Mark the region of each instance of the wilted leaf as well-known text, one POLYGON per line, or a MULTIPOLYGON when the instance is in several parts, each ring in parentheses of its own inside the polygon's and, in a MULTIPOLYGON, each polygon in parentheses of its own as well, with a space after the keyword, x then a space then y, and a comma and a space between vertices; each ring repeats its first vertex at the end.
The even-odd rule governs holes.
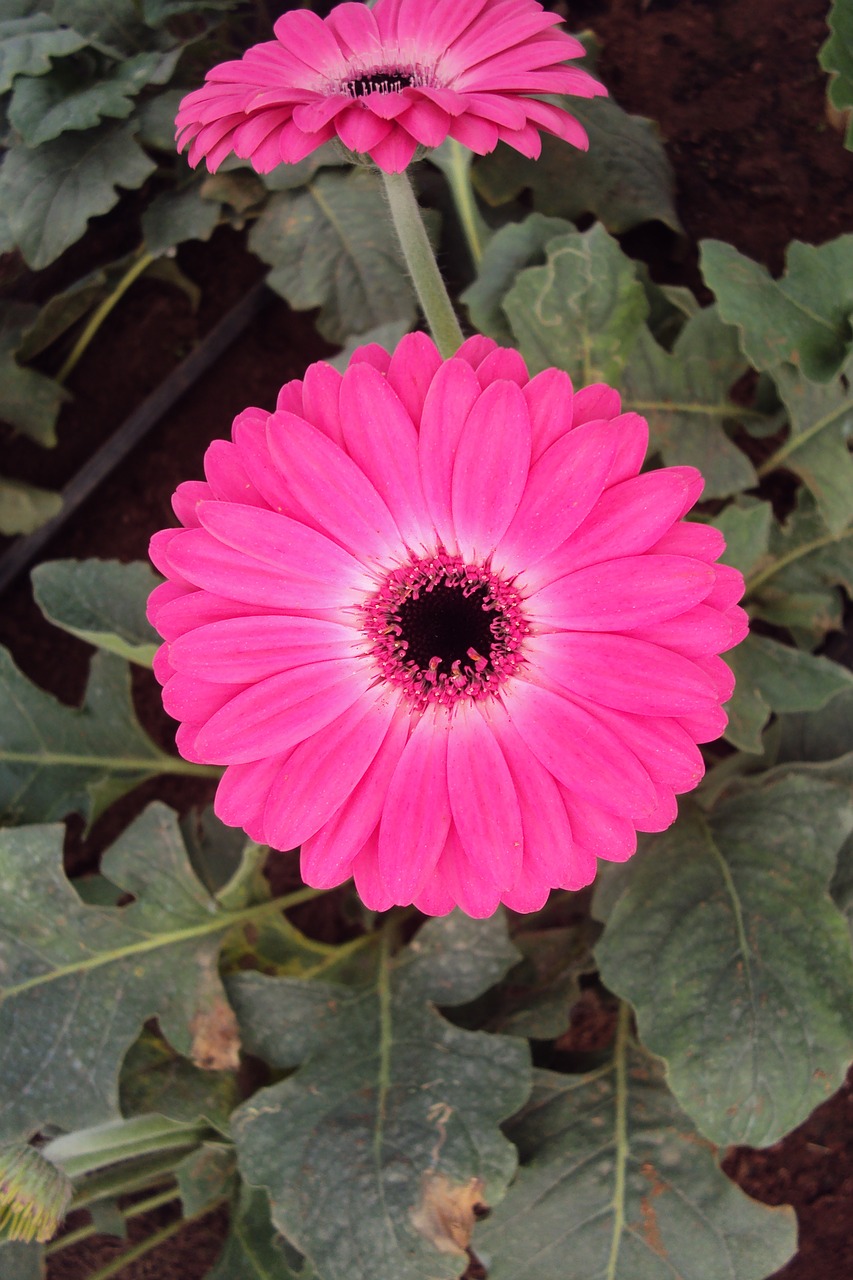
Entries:
POLYGON ((803 1120, 841 1084, 853 1052, 853 960, 846 925, 827 894, 838 850, 853 827, 853 798, 848 786, 803 771, 773 779, 715 807, 708 818, 693 808, 624 869, 624 891, 611 911, 596 952, 604 983, 635 1006, 642 1043, 667 1061, 667 1079, 677 1099, 706 1136, 718 1143, 771 1144, 803 1120))
POLYGON ((49 561, 36 566, 31 575, 36 603, 48 621, 93 645, 145 666, 150 666, 160 638, 147 621, 145 610, 148 597, 161 580, 146 562, 124 563, 90 559, 49 561))
POLYGON ((853 106, 853 7, 848 0, 834 0, 827 19, 831 35, 822 47, 819 54, 820 64, 830 75, 827 93, 830 102, 837 110, 848 114, 844 146, 853 150, 853 120, 849 114, 853 106))
POLYGON ((786 272, 780 280, 774 280, 767 270, 722 241, 708 240, 701 243, 701 267, 706 284, 714 291, 723 320, 739 328, 743 350, 756 368, 769 371, 785 361, 798 364, 807 378, 825 382, 838 372, 850 353, 853 337, 849 318, 853 308, 853 235, 846 235, 817 247, 794 241, 788 246, 786 272))
POLYGON ((230 913, 219 910, 191 872, 173 813, 160 803, 150 806, 105 855, 104 874, 136 899, 124 909, 84 906, 62 871, 62 827, 31 827, 0 833, 0 1052, 3 1085, 0 1094, 0 1135, 23 1138, 50 1123, 70 1131, 103 1122, 118 1115, 118 1077, 122 1059, 147 1019, 156 1016, 171 1044, 181 1053, 208 1067, 225 1065, 209 1060, 210 1031, 230 1023, 230 1063, 236 1066, 237 1032, 217 971, 217 954, 223 935, 236 924, 250 920, 252 912, 230 913))
POLYGON ((534 207, 540 212, 576 221, 581 214, 594 214, 613 234, 620 234, 641 223, 657 219, 678 233, 681 229, 674 203, 674 177, 655 122, 626 113, 612 98, 581 99, 553 97, 552 101, 569 111, 586 128, 591 145, 584 153, 555 137, 543 135, 541 156, 538 160, 527 159, 503 144, 475 164, 474 176, 477 189, 490 204, 499 205, 515 198, 527 187, 533 190, 534 207))
POLYGON ((0 20, 0 94, 11 89, 14 78, 21 75, 38 76, 50 71, 52 58, 67 55, 84 47, 88 42, 86 36, 58 24, 61 20, 44 13, 35 13, 30 15, 0 20))
POLYGON ((0 722, 0 821, 7 825, 56 820, 75 810, 91 823, 115 800, 148 778, 167 772, 205 775, 205 770, 166 755, 153 743, 136 720, 130 696, 129 672, 125 663, 112 654, 98 653, 94 658, 83 708, 68 707, 30 682, 19 672, 7 650, 0 648, 0 695, 5 710, 0 722))
POLYGON ((267 282, 296 309, 321 308, 317 328, 330 341, 343 341, 347 336, 396 319, 412 321, 415 315, 415 299, 391 223, 386 200, 377 175, 357 168, 347 171, 320 172, 304 189, 278 192, 270 201, 251 232, 250 247, 273 268, 267 282))
POLYGON ((162 192, 149 204, 142 217, 143 236, 148 253, 156 256, 166 253, 169 249, 188 240, 208 240, 219 222, 221 206, 201 196, 201 182, 194 182, 179 190, 162 192))
POLYGON ((724 425, 749 416, 749 411, 737 407, 729 398, 728 392, 747 367, 738 347, 735 329, 721 323, 717 308, 708 307, 689 318, 676 339, 671 354, 660 347, 647 329, 643 329, 622 373, 619 384, 626 409, 635 410, 648 419, 651 431, 651 448, 659 450, 666 465, 693 465, 701 470, 705 479, 705 497, 723 497, 757 485, 756 472, 746 455, 730 440, 724 425))
POLYGON ((44 446, 53 446, 56 442, 56 423, 62 403, 71 397, 56 381, 37 371, 23 367, 16 361, 16 354, 23 344, 25 327, 35 321, 36 309, 7 303, 5 320, 0 329, 0 419, 44 446))
POLYGON ((796 649, 764 636, 752 633, 725 657, 736 677, 735 693, 725 707, 730 721, 724 737, 742 751, 761 753, 763 749, 761 734, 772 712, 794 712, 812 710, 825 706, 835 694, 853 686, 853 673, 831 660, 796 649))
POLYGON ((853 374, 853 360, 848 360, 840 376, 823 385, 808 381, 794 365, 785 364, 774 370, 773 377, 782 400, 788 409, 790 425, 789 437, 760 470, 762 475, 780 466, 792 471, 800 477, 814 495, 823 518, 831 531, 837 533, 853 520, 853 460, 850 455, 850 442, 853 437, 853 391, 849 388, 853 374))
POLYGON ((522 269, 544 262, 546 247, 550 241, 563 234, 573 232, 573 227, 563 219, 546 217, 534 212, 521 223, 511 223, 495 232, 484 251, 475 282, 460 296, 467 307, 472 323, 482 333, 491 337, 504 346, 513 346, 514 338, 502 306, 504 298, 522 269))
POLYGON ((82 133, 70 133, 32 150, 16 146, 5 157, 0 174, 0 206, 6 214, 12 235, 30 267, 37 271, 57 258, 84 233, 89 219, 110 210, 119 200, 118 187, 138 188, 157 166, 138 146, 134 138, 135 127, 131 122, 116 126, 108 124, 82 133))
POLYGON ((180 51, 176 50, 166 55, 156 52, 142 53, 115 64, 108 71, 96 76, 92 66, 64 61, 47 74, 36 77, 19 77, 16 81, 8 112, 9 121, 18 131, 28 147, 34 147, 57 138, 66 131, 85 130, 95 127, 104 118, 125 119, 132 111, 134 98, 150 82, 158 83, 170 76, 180 51))
POLYGON ((619 1035, 611 1064, 583 1077, 536 1071, 533 1098, 507 1130, 520 1149, 522 1168, 503 1202, 475 1232, 474 1248, 492 1280, 694 1280, 761 1280, 784 1264, 796 1249, 796 1224, 790 1208, 770 1209, 751 1200, 721 1172, 712 1146, 702 1141, 666 1087, 661 1067, 619 1035))
POLYGON ((294 1075, 258 1093, 234 1115, 234 1133, 245 1178, 270 1190, 274 1223, 323 1274, 365 1280, 387 1275, 402 1280, 457 1277, 467 1264, 455 1223, 479 1179, 484 1202, 499 1199, 515 1167, 514 1153, 497 1126, 525 1100, 529 1081, 527 1046, 513 1039, 459 1030, 440 1017, 434 1006, 467 1002, 503 975, 516 958, 500 916, 476 923, 458 914, 426 924, 410 946, 391 958, 383 946, 373 981, 361 987, 237 975, 228 984, 249 1043, 263 1027, 276 1063, 306 1061, 294 1075))
POLYGON ((62 499, 60 494, 0 476, 0 533, 9 536, 32 533, 59 512, 62 506, 62 499))
POLYGON ((271 1219, 269 1201, 265 1192, 242 1184, 238 1201, 231 1212, 231 1228, 223 1252, 214 1268, 208 1275, 207 1280, 314 1280, 315 1274, 309 1263, 300 1259, 276 1231, 271 1219))
POLYGON ((585 232, 563 235, 549 241, 546 265, 524 269, 502 302, 521 352, 533 374, 553 365, 566 370, 578 387, 599 380, 618 383, 625 365, 644 327, 648 304, 632 263, 599 223, 585 232))

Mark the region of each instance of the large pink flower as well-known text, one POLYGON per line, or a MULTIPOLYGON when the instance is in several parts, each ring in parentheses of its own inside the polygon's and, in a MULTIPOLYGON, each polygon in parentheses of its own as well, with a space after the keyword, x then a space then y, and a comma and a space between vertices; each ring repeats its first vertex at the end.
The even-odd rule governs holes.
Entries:
POLYGON ((576 889, 593 880, 597 858, 624 860, 635 850, 636 832, 664 830, 676 818, 675 794, 695 788, 704 771, 697 744, 720 735, 734 680, 718 654, 743 638, 742 575, 715 562, 725 546, 717 529, 682 519, 702 491, 702 477, 690 466, 638 473, 647 448, 647 423, 635 413, 621 413, 617 392, 599 383, 574 393, 567 374, 551 368, 531 379, 519 354, 476 336, 446 361, 420 332, 404 338, 392 357, 374 345, 359 349, 343 376, 322 361, 282 389, 274 413, 249 408, 234 421, 233 442, 216 441, 205 456, 206 481, 181 484, 173 504, 183 527, 155 534, 151 557, 169 580, 151 595, 149 617, 165 639, 156 663, 168 712, 181 721, 177 744, 187 759, 227 766, 215 800, 219 817, 280 850, 302 845, 302 875, 310 886, 331 887, 353 875, 362 900, 375 910, 412 902, 429 914, 443 914, 457 904, 474 917, 491 914, 500 902, 523 912, 540 908, 552 887, 576 889))
POLYGON ((284 14, 273 27, 276 39, 250 48, 239 61, 225 62, 209 71, 205 85, 184 98, 176 120, 179 148, 189 143, 189 162, 195 167, 204 156, 211 172, 231 153, 249 160, 257 172, 268 172, 281 163, 296 163, 329 139, 338 138, 350 152, 369 156, 386 173, 405 170, 418 147, 435 148, 450 135, 480 155, 492 151, 500 139, 531 158, 540 155, 540 129, 585 149, 588 137, 579 123, 563 110, 529 95, 555 93, 591 98, 607 91, 586 72, 564 63, 585 53, 579 40, 551 28, 561 20, 534 0, 379 0, 372 10, 359 3, 341 3, 325 21, 306 9, 284 14))

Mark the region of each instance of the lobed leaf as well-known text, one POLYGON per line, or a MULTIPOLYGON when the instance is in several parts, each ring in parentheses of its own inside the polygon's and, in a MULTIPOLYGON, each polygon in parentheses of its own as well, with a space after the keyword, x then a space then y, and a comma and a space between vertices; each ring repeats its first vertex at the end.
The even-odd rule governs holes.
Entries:
POLYGON ((61 494, 0 476, 0 534, 12 536, 21 534, 26 535, 35 531, 60 511, 62 506, 61 494))
POLYGON ((17 17, 13 16, 0 20, 0 93, 5 93, 11 88, 15 78, 22 75, 39 76, 50 71, 52 58, 67 55, 85 47, 89 39, 84 35, 59 23, 63 20, 41 12, 17 17))
POLYGON ((31 576, 35 600, 47 620, 92 645, 144 666, 150 666, 160 639, 146 618, 146 605, 148 597, 161 580, 146 562, 123 563, 116 561, 88 560, 59 560, 42 563, 34 568, 31 576))
POLYGON ((316 1274, 310 1264, 299 1258, 276 1231, 271 1219, 268 1197, 264 1192, 242 1184, 237 1202, 232 1210, 230 1231, 222 1254, 213 1269, 208 1275, 207 1280, 315 1280, 316 1274))
POLYGON ((689 808, 674 827, 656 838, 654 847, 625 866, 622 892, 612 908, 596 953, 604 983, 634 1005, 642 1043, 666 1061, 667 1079, 677 1099, 705 1135, 716 1143, 772 1144, 801 1121, 840 1085, 853 1052, 853 1022, 849 995, 853 982, 853 958, 845 922, 827 894, 838 851, 853 827, 853 800, 848 778, 827 779, 805 769, 770 778, 714 808, 708 818, 689 808))
POLYGON ((467 306, 472 323, 480 331, 504 346, 513 346, 514 340, 502 303, 520 271, 527 267, 544 263, 548 243, 563 233, 572 233, 573 228, 565 219, 548 217, 534 212, 520 223, 510 223, 496 231, 485 248, 478 270, 477 279, 461 294, 461 301, 467 306))
POLYGON ((147 252, 152 255, 162 255, 174 247, 188 240, 208 240, 219 223, 221 208, 219 203, 204 197, 201 192, 202 182, 195 182, 181 189, 162 192, 154 198, 142 215, 142 228, 147 252))
POLYGON ((236 1067, 239 1041, 233 1015, 218 976, 216 958, 223 935, 248 914, 221 912, 191 872, 174 814, 162 804, 152 804, 105 855, 104 874, 136 900, 123 909, 85 906, 62 871, 62 828, 38 826, 0 833, 0 1057, 3 1085, 0 1095, 0 1138, 27 1137, 50 1123, 68 1131, 99 1124, 118 1115, 118 1079, 122 1058, 148 1018, 157 1017, 172 1046, 206 1068, 236 1067))
POLYGON ((666 1087, 661 1066, 619 1034, 610 1064, 583 1077, 536 1071, 532 1099, 507 1130, 520 1149, 521 1169, 505 1199, 477 1229, 473 1245, 491 1280, 660 1280, 664 1276, 687 1280, 724 1276, 729 1280, 760 1280, 785 1263, 796 1249, 796 1224, 790 1208, 771 1209, 750 1200, 719 1168, 713 1147, 703 1142, 666 1087))
POLYGON ((850 114, 853 104, 853 8, 849 0, 833 0, 827 21, 831 34, 820 50, 819 59, 821 67, 831 75, 826 93, 833 107, 847 115, 844 145, 849 149, 853 149, 853 119, 850 114))
POLYGON ((249 245, 272 269, 267 282, 296 309, 320 308, 317 328, 328 340, 341 342, 348 336, 394 320, 414 321, 415 299, 396 241, 383 191, 376 174, 356 168, 348 171, 322 171, 302 189, 278 192, 272 197, 251 232, 249 245))
POLYGON ((233 1129, 241 1168, 248 1181, 269 1190, 274 1224, 323 1274, 370 1280, 387 1275, 402 1280, 458 1276, 464 1268, 475 1202, 500 1199, 515 1167, 514 1152, 497 1126, 527 1098, 528 1051, 523 1041, 460 1030, 441 1018, 434 1006, 463 1004, 497 980, 516 959, 501 916, 477 922, 458 914, 428 922, 409 946, 392 957, 384 944, 371 981, 353 988, 339 983, 264 978, 261 974, 237 974, 228 983, 244 1036, 278 1065, 304 1063, 294 1074, 254 1096, 234 1114, 233 1129))
POLYGON ((553 365, 566 370, 577 387, 599 380, 616 384, 642 331, 649 305, 631 262, 599 223, 587 231, 559 236, 548 243, 546 265, 523 269, 502 302, 520 350, 533 374, 553 365))

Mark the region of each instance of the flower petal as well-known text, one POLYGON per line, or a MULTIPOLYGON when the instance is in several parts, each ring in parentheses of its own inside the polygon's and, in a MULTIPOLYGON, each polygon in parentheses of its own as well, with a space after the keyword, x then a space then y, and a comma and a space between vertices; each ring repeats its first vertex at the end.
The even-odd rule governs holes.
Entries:
POLYGON ((675 617, 705 599, 713 585, 715 570, 704 563, 680 556, 650 555, 615 559, 595 564, 556 580, 529 597, 526 606, 537 625, 582 631, 621 631, 675 617))
POLYGON ((481 393, 480 386, 474 371, 466 361, 457 358, 445 362, 434 377, 425 400, 419 434, 419 463, 425 501, 441 542, 449 550, 456 549, 456 536, 453 523, 451 499, 453 470, 459 439, 466 419, 481 393))
POLYGON ((463 848, 473 869, 502 889, 511 889, 520 874, 523 854, 523 838, 520 806, 508 766, 491 730, 474 704, 460 703, 456 709, 447 744, 447 785, 453 819, 463 848))
POLYGON ((530 420, 523 394, 515 382, 499 381, 490 385, 477 400, 463 426, 454 462, 451 496, 454 526, 461 555, 472 560, 484 559, 490 554, 510 523, 518 507, 528 476, 530 457, 530 420))
POLYGON ((434 868, 444 846, 451 823, 451 815, 447 779, 447 752, 448 732, 446 713, 429 708, 414 728, 402 753, 390 783, 380 824, 378 854, 380 874, 397 904, 408 905, 419 891, 434 868))
POLYGON ((177 637, 170 647, 170 660, 175 670, 195 673, 214 683, 252 683, 291 668, 315 662, 355 656, 361 637, 352 627, 315 618, 284 615, 229 617, 200 626, 177 637))

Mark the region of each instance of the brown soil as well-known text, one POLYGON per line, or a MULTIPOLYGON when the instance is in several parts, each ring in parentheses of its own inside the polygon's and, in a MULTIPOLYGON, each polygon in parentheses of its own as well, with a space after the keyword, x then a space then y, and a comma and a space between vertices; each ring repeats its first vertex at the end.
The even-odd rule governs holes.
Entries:
MULTIPOLYGON (((825 79, 817 63, 829 0, 597 0, 571 0, 550 6, 567 14, 571 28, 592 27, 603 43, 599 71, 623 107, 659 121, 676 174, 679 211, 689 238, 684 244, 659 227, 632 233, 629 246, 653 263, 659 277, 700 288, 694 243, 705 236, 727 240, 778 272, 792 237, 818 244, 853 228, 853 159, 825 118, 825 79)), ((151 531, 171 522, 169 495, 179 480, 199 475, 205 444, 228 431, 232 415, 249 403, 270 405, 280 384, 329 351, 306 317, 273 300, 210 374, 169 414, 117 474, 109 479, 49 548, 46 557, 99 555, 142 559, 151 531)), ((193 316, 183 293, 143 279, 130 292, 70 379, 75 401, 62 413, 60 448, 47 454, 21 440, 11 447, 9 469, 40 484, 61 485, 255 279, 259 269, 232 232, 219 232, 214 244, 182 248, 179 263, 204 291, 201 310, 193 316)), ((769 1204, 794 1204, 802 1227, 800 1253, 772 1280, 847 1280, 853 1270, 853 1094, 849 1084, 786 1139, 764 1152, 741 1148, 730 1152, 724 1168, 751 1194, 769 1204)), ((70 638, 60 651, 23 581, 6 593, 0 613, 0 634, 29 676, 68 701, 80 700, 90 650, 70 638)), ((197 1223, 121 1274, 127 1280, 202 1280, 226 1229, 223 1213, 197 1223)), ((82 872, 135 810, 155 793, 181 809, 208 797, 208 787, 170 780, 149 786, 110 811, 86 842, 74 823, 69 841, 69 871, 82 872)), ((97 1238, 50 1258, 49 1280, 80 1280, 115 1257, 117 1243, 97 1238)), ((168 746, 172 727, 161 711, 156 690, 143 674, 135 686, 140 713, 151 733, 168 746)), ((94 260, 106 261, 129 248, 114 218, 96 223, 94 260)), ((169 1222, 168 1209, 134 1223, 133 1240, 169 1222)), ((575 1025, 594 1037, 588 1001, 576 1014, 575 1025)), ((290 881, 295 868, 282 860, 276 868, 276 880, 290 881)), ((341 924, 313 918, 311 928, 327 933, 341 924)), ((55 286, 37 278, 30 296, 55 286)))

